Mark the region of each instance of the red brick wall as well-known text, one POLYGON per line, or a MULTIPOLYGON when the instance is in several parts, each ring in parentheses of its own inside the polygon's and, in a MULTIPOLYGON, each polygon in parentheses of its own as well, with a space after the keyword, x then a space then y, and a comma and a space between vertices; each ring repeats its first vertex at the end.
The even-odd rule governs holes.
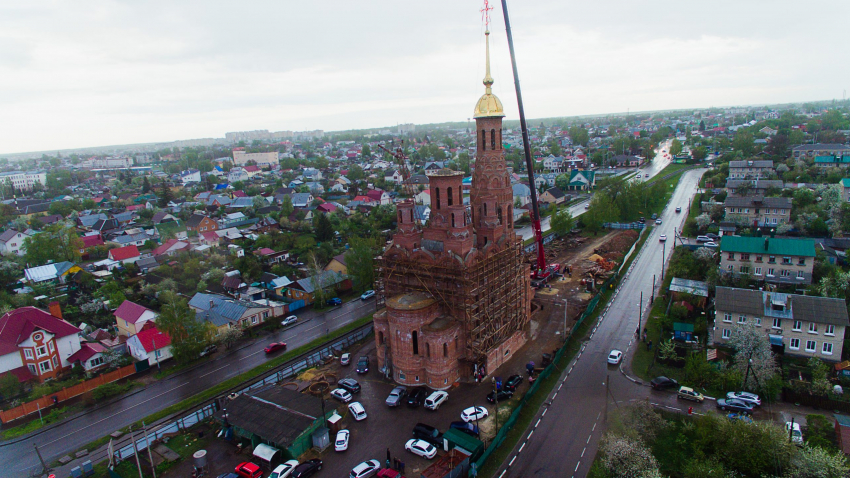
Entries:
POLYGON ((492 373, 500 366, 509 360, 527 341, 527 335, 525 331, 518 331, 501 344, 489 352, 487 358, 487 369, 488 375, 492 373))

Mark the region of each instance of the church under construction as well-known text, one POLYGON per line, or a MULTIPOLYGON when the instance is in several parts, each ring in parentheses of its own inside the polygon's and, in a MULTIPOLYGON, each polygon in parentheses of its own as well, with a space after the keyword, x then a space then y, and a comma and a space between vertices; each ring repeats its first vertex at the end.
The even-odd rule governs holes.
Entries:
POLYGON ((431 213, 427 227, 420 226, 412 199, 397 204, 398 230, 379 259, 377 276, 378 310, 374 316, 374 323, 379 369, 399 384, 444 389, 461 380, 469 380, 493 371, 512 356, 527 341, 532 294, 529 265, 523 263, 522 240, 513 231, 513 195, 502 143, 503 104, 492 92, 489 57, 489 35, 486 31, 486 73, 483 81, 485 90, 474 109, 477 134, 477 151, 468 206, 464 205, 462 173, 444 168, 430 177, 431 213))

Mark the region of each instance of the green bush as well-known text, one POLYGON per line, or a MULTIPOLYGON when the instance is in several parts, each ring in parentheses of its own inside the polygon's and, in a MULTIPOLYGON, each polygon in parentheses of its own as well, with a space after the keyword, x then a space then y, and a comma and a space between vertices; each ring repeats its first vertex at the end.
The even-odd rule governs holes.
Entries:
POLYGON ((92 397, 94 401, 100 401, 124 393, 129 390, 134 386, 134 382, 127 382, 123 384, 118 384, 116 381, 99 386, 92 391, 92 397))
POLYGON ((836 452, 838 449, 836 443, 836 438, 835 431, 832 420, 822 415, 814 414, 806 416, 806 424, 804 436, 809 445, 823 448, 831 452, 836 452))

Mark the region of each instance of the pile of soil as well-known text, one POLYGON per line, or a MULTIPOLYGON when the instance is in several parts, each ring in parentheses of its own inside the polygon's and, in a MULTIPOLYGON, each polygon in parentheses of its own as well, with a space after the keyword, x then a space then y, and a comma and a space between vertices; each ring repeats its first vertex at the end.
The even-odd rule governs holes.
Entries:
POLYGON ((617 253, 624 254, 632 246, 639 236, 638 230, 624 230, 593 251, 607 258, 605 253, 617 253))

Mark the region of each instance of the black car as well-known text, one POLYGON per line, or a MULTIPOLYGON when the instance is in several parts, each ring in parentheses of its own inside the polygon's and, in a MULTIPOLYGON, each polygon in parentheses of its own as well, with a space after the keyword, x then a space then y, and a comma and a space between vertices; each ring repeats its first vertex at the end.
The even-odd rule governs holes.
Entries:
POLYGON ((462 421, 455 421, 450 423, 450 429, 456 429, 469 435, 478 438, 480 432, 478 426, 471 422, 469 423, 462 421))
POLYGON ((349 378, 343 378, 345 379, 339 380, 338 384, 339 388, 345 389, 347 391, 352 394, 359 393, 361 389, 360 384, 356 380, 349 378))
POLYGON ((305 478, 313 475, 316 471, 321 470, 323 464, 322 460, 318 459, 310 459, 296 466, 293 470, 290 476, 292 478, 305 478))
POLYGON ((513 395, 513 391, 503 390, 496 392, 490 392, 486 398, 488 402, 493 403, 499 402, 503 402, 511 399, 513 395))
POLYGON ((358 361, 356 368, 356 372, 360 374, 364 374, 368 372, 369 368, 369 358, 366 356, 361 356, 358 361))
POLYGON ((663 376, 659 376, 651 380, 650 384, 653 389, 658 390, 662 390, 672 388, 678 389, 679 385, 677 381, 663 376))
POLYGON ((413 434, 414 438, 420 439, 430 443, 435 446, 439 447, 443 447, 442 435, 437 428, 421 423, 417 423, 413 430, 413 434))
POLYGON ((407 398, 407 402, 408 406, 414 408, 420 406, 428 396, 428 391, 424 388, 420 387, 410 391, 410 392, 407 398))
POLYGON ((743 401, 736 399, 717 399, 717 407, 724 411, 733 411, 741 413, 752 414, 753 406, 743 401))
POLYGON ((508 391, 515 392, 518 387, 523 381, 523 377, 520 375, 512 375, 503 383, 502 388, 508 391))

